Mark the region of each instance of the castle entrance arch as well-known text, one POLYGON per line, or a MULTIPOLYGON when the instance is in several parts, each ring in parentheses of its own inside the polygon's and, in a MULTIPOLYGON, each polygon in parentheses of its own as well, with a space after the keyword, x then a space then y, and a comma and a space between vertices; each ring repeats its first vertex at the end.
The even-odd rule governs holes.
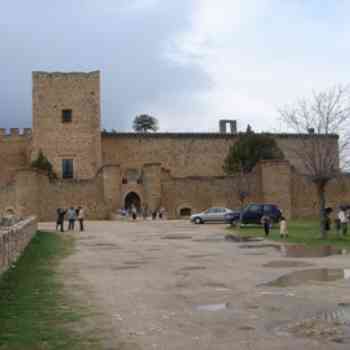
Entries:
POLYGON ((139 195, 135 192, 129 192, 125 197, 124 203, 124 207, 129 210, 133 207, 131 206, 135 206, 138 212, 140 212, 141 206, 141 200, 139 195))

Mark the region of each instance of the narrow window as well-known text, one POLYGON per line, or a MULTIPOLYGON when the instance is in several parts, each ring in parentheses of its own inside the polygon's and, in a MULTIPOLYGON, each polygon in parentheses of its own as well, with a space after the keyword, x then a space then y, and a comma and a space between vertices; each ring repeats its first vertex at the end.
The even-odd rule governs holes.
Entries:
POLYGON ((64 109, 66 110, 62 110, 62 121, 63 123, 67 123, 72 122, 72 110, 70 109, 64 109))
POLYGON ((62 162, 62 177, 65 179, 73 178, 74 174, 73 163, 73 159, 63 159, 62 162))

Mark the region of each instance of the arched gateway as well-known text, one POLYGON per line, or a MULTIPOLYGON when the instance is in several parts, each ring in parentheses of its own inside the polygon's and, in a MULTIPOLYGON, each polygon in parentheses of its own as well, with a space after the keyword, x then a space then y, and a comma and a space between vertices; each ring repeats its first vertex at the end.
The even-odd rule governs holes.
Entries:
POLYGON ((124 203, 124 207, 127 209, 131 209, 132 206, 135 206, 138 212, 141 208, 141 201, 140 197, 137 193, 133 192, 129 192, 125 197, 124 203))

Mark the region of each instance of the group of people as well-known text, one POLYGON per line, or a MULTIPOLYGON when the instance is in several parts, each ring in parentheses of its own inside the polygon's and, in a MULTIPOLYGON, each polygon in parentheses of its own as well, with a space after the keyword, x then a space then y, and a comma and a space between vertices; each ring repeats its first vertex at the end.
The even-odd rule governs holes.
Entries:
MULTIPOLYGON (((261 219, 261 223, 263 226, 266 238, 269 235, 273 223, 272 218, 267 215, 263 215, 261 219)), ((279 221, 280 235, 281 238, 288 238, 288 230, 287 221, 285 217, 283 216, 281 216, 279 221)))
POLYGON ((136 220, 138 216, 142 217, 145 221, 149 215, 150 214, 152 215, 151 216, 152 220, 156 220, 157 218, 162 219, 164 219, 166 214, 166 209, 163 207, 153 210, 150 212, 147 206, 141 207, 139 211, 135 205, 131 205, 131 207, 129 208, 124 208, 120 210, 120 214, 123 216, 133 218, 131 219, 136 220))
POLYGON ((77 220, 79 222, 79 226, 80 232, 84 231, 85 209, 81 206, 74 208, 73 206, 68 209, 61 208, 57 208, 57 212, 56 229, 58 231, 64 232, 64 225, 65 217, 67 214, 68 226, 68 231, 74 231, 75 229, 75 224, 77 220))

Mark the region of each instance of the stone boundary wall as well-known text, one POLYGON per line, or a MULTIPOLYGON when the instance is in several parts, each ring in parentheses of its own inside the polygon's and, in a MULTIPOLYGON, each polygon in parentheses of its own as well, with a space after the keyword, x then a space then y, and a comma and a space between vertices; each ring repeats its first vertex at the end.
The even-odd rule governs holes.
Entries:
POLYGON ((16 206, 16 198, 15 183, 10 183, 10 184, 2 186, 0 186, 0 215, 5 213, 6 209, 11 208, 15 208, 16 206))
POLYGON ((10 227, 0 228, 0 274, 7 270, 21 255, 28 244, 36 233, 37 229, 37 222, 36 217, 30 217, 10 227))

